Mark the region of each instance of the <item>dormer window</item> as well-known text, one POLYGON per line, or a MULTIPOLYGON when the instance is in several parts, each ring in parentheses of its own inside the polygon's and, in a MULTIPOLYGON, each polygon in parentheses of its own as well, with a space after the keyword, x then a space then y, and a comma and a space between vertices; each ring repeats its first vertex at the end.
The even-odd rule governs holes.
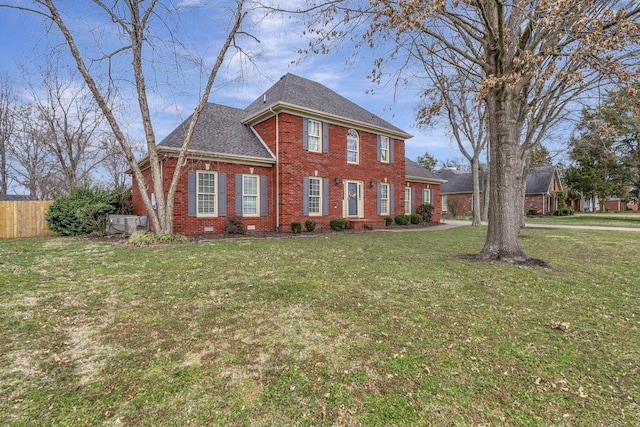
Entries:
POLYGON ((354 129, 350 129, 347 134, 347 163, 358 164, 359 162, 359 138, 358 134, 354 129))

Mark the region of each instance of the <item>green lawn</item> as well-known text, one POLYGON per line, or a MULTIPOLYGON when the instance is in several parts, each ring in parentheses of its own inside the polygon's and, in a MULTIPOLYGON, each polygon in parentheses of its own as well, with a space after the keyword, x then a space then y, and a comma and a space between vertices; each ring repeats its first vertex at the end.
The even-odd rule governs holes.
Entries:
POLYGON ((538 224, 576 225, 583 226, 596 226, 619 227, 623 227, 640 228, 640 213, 636 211, 628 211, 630 212, 608 213, 577 213, 572 216, 556 217, 558 216, 548 216, 532 218, 526 217, 525 223, 538 224))
POLYGON ((308 238, 237 240, 169 247, 135 248, 74 238, 0 240, 0 425, 109 425, 388 426, 392 425, 635 426, 640 418, 640 287, 639 282, 640 234, 570 230, 524 230, 521 244, 528 255, 548 261, 550 269, 471 263, 456 256, 480 251, 487 228, 462 227, 448 230, 399 233, 331 234, 308 238))

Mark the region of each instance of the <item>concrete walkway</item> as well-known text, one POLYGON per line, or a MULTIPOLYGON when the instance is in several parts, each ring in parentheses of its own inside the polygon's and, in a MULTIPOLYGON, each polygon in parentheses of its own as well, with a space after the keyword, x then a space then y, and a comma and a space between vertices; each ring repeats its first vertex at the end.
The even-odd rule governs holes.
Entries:
MULTIPOLYGON (((624 227, 593 226, 567 225, 545 224, 527 224, 525 221, 525 229, 570 229, 591 230, 614 231, 640 232, 640 228, 624 227)), ((448 219, 444 221, 444 225, 448 228, 463 226, 468 226, 472 224, 472 220, 450 220, 448 219)), ((445 229, 440 227, 435 227, 435 229, 445 229)), ((487 225, 486 223, 482 223, 483 227, 487 225)))

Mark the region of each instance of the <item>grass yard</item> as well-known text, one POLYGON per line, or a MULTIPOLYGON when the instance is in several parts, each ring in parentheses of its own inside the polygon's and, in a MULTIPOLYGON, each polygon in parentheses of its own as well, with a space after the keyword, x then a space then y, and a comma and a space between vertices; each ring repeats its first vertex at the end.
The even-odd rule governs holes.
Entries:
POLYGON ((538 224, 573 225, 576 226, 596 226, 617 227, 640 228, 640 212, 634 211, 610 213, 577 213, 572 216, 565 216, 561 217, 553 216, 547 216, 531 218, 525 218, 525 223, 538 224))
POLYGON ((136 248, 75 238, 0 240, 0 425, 96 425, 385 426, 400 425, 455 426, 637 426, 640 418, 640 238, 636 233, 525 229, 521 243, 528 255, 548 261, 549 270, 473 263, 455 257, 481 250, 486 227, 399 233, 334 234, 308 238, 235 240, 170 247, 136 248))

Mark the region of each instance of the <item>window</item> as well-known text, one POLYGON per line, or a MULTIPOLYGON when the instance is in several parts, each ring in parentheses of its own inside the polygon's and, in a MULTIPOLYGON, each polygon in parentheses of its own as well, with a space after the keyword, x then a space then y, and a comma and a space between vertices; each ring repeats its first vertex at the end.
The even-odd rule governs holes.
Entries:
POLYGON ((405 190, 405 214, 409 215, 412 214, 412 199, 412 192, 410 187, 406 187, 405 190))
POLYGON ((258 211, 259 184, 258 175, 242 175, 242 212, 243 216, 257 216, 259 212, 258 211))
POLYGON ((353 163, 357 164, 359 161, 359 136, 355 130, 352 129, 347 132, 347 163, 353 163))
POLYGON ((446 212, 447 210, 448 212, 448 207, 447 202, 448 204, 447 195, 443 195, 441 196, 442 204, 442 211, 446 212))
POLYGON ((322 179, 315 177, 310 177, 308 181, 309 182, 308 195, 308 215, 322 215, 322 179))
POLYGON ((317 121, 312 120, 308 120, 308 151, 320 152, 321 148, 321 123, 317 121))
POLYGON ((380 161, 384 163, 389 163, 389 137, 385 136, 380 136, 380 161))
POLYGON ((431 190, 427 189, 423 189, 423 204, 430 204, 431 202, 431 190))
POLYGON ((214 216, 217 214, 216 209, 216 172, 211 172, 197 171, 197 216, 214 216))
POLYGON ((385 184, 380 184, 380 214, 383 215, 388 215, 389 213, 389 184, 383 183, 385 184))

